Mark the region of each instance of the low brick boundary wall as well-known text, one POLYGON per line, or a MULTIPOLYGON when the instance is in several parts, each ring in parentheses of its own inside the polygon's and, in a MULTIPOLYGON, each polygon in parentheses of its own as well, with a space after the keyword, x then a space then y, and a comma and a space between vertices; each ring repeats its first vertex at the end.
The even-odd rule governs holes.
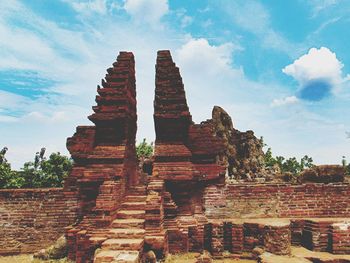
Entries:
POLYGON ((205 188, 203 196, 203 204, 207 218, 255 218, 278 217, 294 218, 321 217, 350 217, 350 184, 304 184, 300 185, 282 184, 247 184, 243 185, 235 184, 229 184, 224 186, 213 185, 205 188))
POLYGON ((69 192, 64 192, 62 188, 49 188, 45 189, 5 189, 0 190, 0 255, 23 253, 32 253, 48 246, 55 242, 57 238, 64 233, 64 228, 74 222, 76 218, 77 203, 73 193, 69 192))

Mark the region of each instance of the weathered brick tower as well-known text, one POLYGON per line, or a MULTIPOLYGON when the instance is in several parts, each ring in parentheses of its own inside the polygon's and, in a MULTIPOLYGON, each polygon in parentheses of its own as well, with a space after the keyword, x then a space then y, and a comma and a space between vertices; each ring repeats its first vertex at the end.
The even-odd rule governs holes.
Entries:
POLYGON ((156 82, 154 106, 154 117, 156 136, 153 171, 148 187, 148 199, 146 210, 146 237, 145 242, 155 251, 162 249, 172 253, 190 251, 202 251, 204 243, 204 224, 208 222, 203 214, 202 198, 204 189, 208 184, 223 183, 226 167, 218 157, 224 150, 224 145, 220 138, 214 136, 214 129, 209 121, 198 124, 194 124, 187 104, 183 82, 178 68, 173 61, 169 51, 158 51, 156 70, 156 82), (164 248, 158 247, 162 239, 164 240, 164 248), (195 242, 189 242, 191 237, 195 242), (161 234, 165 231, 165 237, 161 234), (148 235, 152 236, 148 241, 148 235))
POLYGON ((98 86, 96 99, 97 105, 93 107, 94 113, 88 117, 96 126, 79 126, 74 136, 67 139, 67 147, 75 163, 72 171, 65 185, 66 190, 75 190, 78 200, 78 216, 79 220, 76 225, 68 231, 69 253, 69 258, 74 259, 78 262, 88 262, 94 252, 94 240, 90 240, 98 232, 109 226, 116 217, 124 196, 128 192, 138 183, 137 164, 135 148, 135 139, 137 127, 134 57, 131 52, 120 52, 117 61, 113 63, 113 67, 107 69, 107 73, 102 83, 102 87, 98 86))

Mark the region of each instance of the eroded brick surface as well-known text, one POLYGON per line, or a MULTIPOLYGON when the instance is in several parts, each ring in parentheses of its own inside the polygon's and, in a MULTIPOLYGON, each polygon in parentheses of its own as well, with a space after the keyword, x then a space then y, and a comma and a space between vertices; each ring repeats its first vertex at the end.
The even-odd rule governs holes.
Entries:
POLYGON ((54 243, 58 237, 65 233, 65 227, 75 222, 77 211, 77 201, 73 193, 65 192, 60 188, 50 189, 18 189, 0 190, 0 254, 7 254, 30 253, 35 252, 54 243))

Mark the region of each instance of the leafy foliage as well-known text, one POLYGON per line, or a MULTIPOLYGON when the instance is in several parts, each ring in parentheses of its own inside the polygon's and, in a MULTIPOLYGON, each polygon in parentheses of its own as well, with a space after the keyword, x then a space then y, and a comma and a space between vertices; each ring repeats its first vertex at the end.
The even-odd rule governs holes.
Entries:
POLYGON ((265 166, 268 167, 273 167, 277 165, 280 169, 282 173, 290 172, 291 173, 295 175, 297 175, 306 168, 311 168, 314 166, 313 163, 313 159, 310 157, 306 155, 298 161, 295 157, 292 157, 288 159, 282 156, 279 156, 273 157, 271 148, 268 148, 265 154, 265 166))
POLYGON ((149 143, 148 144, 146 140, 144 137, 143 141, 136 146, 136 152, 138 160, 144 159, 146 158, 150 158, 153 154, 153 142, 149 143))
POLYGON ((350 176, 350 165, 349 163, 346 167, 346 175, 350 176))
POLYGON ((64 156, 57 152, 50 155, 47 160, 43 155, 36 155, 34 162, 26 162, 23 167, 20 171, 15 171, 11 169, 11 165, 6 161, 0 164, 0 188, 33 188, 56 187, 61 187, 65 178, 67 177, 72 167, 73 163, 68 157, 64 156))
POLYGON ((25 177, 25 184, 23 187, 33 188, 48 187, 58 187, 62 186, 63 181, 67 176, 72 167, 72 162, 67 156, 63 156, 59 153, 52 153, 48 160, 42 159, 37 167, 34 162, 29 162, 25 163, 21 171, 19 172, 24 179, 25 177))
POLYGON ((23 186, 24 182, 24 178, 23 178, 20 176, 18 176, 17 172, 12 170, 11 167, 11 166, 7 161, 0 164, 0 189, 3 188, 20 188, 23 186))
POLYGON ((342 164, 345 169, 345 174, 348 176, 350 176, 350 162, 348 165, 347 162, 346 158, 344 155, 342 158, 342 164))

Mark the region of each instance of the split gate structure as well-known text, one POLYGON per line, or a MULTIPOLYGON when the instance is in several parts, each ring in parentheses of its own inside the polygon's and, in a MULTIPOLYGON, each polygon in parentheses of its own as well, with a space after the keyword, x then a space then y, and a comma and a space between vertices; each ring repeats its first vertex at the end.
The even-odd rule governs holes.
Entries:
MULTIPOLYGON (((196 235, 203 236, 205 218, 202 210, 200 193, 206 184, 223 182, 226 167, 218 158, 224 147, 220 139, 213 134, 213 129, 209 123, 194 124, 187 105, 183 82, 179 71, 172 59, 169 51, 158 51, 156 67, 156 84, 154 106, 154 117, 156 136, 153 171, 146 184, 140 184, 135 148, 135 138, 137 126, 134 58, 131 52, 121 52, 112 67, 108 69, 105 79, 97 89, 98 94, 96 98, 97 106, 93 106, 94 113, 88 117, 96 126, 79 126, 74 136, 67 140, 67 147, 76 163, 65 185, 65 191, 75 191, 78 199, 78 222, 67 229, 67 235, 69 246, 69 258, 81 262, 90 262, 95 258, 95 262, 103 262, 109 258, 137 261, 144 250, 152 249, 160 256, 170 251, 188 251, 188 232, 191 226, 201 226, 193 228, 196 235)), ((204 244, 197 244, 199 249, 204 244)))
MULTIPOLYGON (((321 232, 332 230, 332 222, 321 222, 298 220, 286 224, 268 225, 249 223, 227 219, 219 213, 226 213, 225 207, 230 207, 224 200, 238 196, 243 199, 248 196, 257 195, 267 196, 276 193, 286 199, 295 197, 299 193, 275 184, 254 193, 255 189, 244 186, 238 189, 225 185, 226 163, 221 158, 225 146, 221 138, 216 135, 212 122, 206 120, 200 124, 194 124, 187 104, 183 82, 178 68, 173 61, 169 51, 157 51, 154 109, 154 120, 156 135, 152 174, 141 180, 144 175, 137 168, 137 161, 135 147, 135 138, 137 126, 135 75, 134 55, 130 52, 120 52, 116 62, 109 68, 101 86, 97 87, 96 105, 93 109, 94 113, 88 117, 96 125, 92 126, 79 126, 73 136, 67 140, 67 147, 74 161, 74 167, 64 186, 64 191, 73 192, 78 201, 78 220, 66 230, 69 249, 69 259, 79 262, 139 262, 143 253, 152 249, 159 258, 168 253, 209 250, 214 256, 220 256, 225 249, 236 254, 251 250, 256 246, 262 245, 270 252, 278 254, 290 254, 290 243, 299 244, 304 242, 316 248, 327 249, 329 243, 321 232)), ((350 229, 342 232, 342 227, 334 225, 334 233, 338 236, 349 235, 350 229)), ((310 216, 324 217, 329 215, 324 211, 311 209, 310 216)), ((341 252, 349 252, 344 246, 336 246, 337 238, 331 243, 341 252)), ((337 212, 344 216, 350 216, 350 207, 337 212)), ((342 194, 349 196, 349 188, 344 188, 342 194)), ((276 209, 276 217, 284 215, 276 209)), ((313 188, 316 192, 325 190, 313 188)), ((333 199, 338 193, 332 192, 333 199)), ((304 187, 301 191, 308 192, 304 187)))

